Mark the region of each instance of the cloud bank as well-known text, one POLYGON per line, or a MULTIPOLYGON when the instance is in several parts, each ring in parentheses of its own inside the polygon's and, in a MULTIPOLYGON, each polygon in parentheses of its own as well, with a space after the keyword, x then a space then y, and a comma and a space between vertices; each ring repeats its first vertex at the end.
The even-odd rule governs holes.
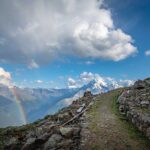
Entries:
POLYGON ((150 50, 146 50, 148 51, 145 51, 145 55, 148 56, 150 56, 150 50))
POLYGON ((12 85, 12 83, 11 74, 3 69, 3 68, 0 67, 0 84, 7 85, 5 86, 11 87, 12 85))
POLYGON ((80 74, 78 78, 75 79, 71 77, 68 78, 68 88, 79 88, 89 83, 94 80, 95 82, 94 86, 96 87, 94 88, 100 88, 101 86, 106 87, 109 85, 111 85, 115 87, 116 88, 122 87, 123 86, 127 86, 125 87, 133 85, 134 81, 132 80, 116 80, 110 77, 102 77, 101 75, 92 73, 90 72, 84 72, 80 74))
POLYGON ((12 1, 6 0, 1 0, 0 3, 0 63, 16 63, 25 64, 32 68, 37 68, 41 65, 48 63, 56 59, 60 59, 64 56, 72 56, 90 58, 103 59, 117 61, 122 60, 132 55, 137 52, 137 50, 133 43, 132 37, 114 26, 113 20, 111 16, 111 12, 107 9, 102 7, 103 0, 58 0, 35 0, 31 1, 27 0, 16 0, 12 1))
POLYGON ((35 82, 40 84, 44 82, 41 80, 35 80, 37 81, 35 82))

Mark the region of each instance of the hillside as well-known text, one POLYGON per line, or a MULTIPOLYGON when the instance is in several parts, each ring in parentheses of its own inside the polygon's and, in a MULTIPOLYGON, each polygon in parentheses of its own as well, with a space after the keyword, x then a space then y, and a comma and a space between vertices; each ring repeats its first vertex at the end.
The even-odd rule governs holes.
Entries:
POLYGON ((89 90, 94 94, 106 92, 119 87, 123 86, 127 86, 132 83, 128 81, 126 81, 118 82, 114 80, 106 80, 102 82, 100 79, 95 79, 84 85, 80 87, 73 88, 55 89, 32 88, 22 88, 14 86, 9 87, 5 85, 1 84, 0 85, 0 118, 1 122, 0 123, 0 127, 6 127, 10 125, 14 126, 18 125, 22 125, 27 123, 31 123, 37 120, 42 118, 46 115, 49 114, 53 114, 59 110, 60 109, 69 105, 76 99, 83 96, 84 92, 88 89, 89 90), (22 111, 23 115, 20 114, 20 111, 22 111))
POLYGON ((150 141, 140 132, 131 124, 126 119, 125 117, 119 114, 118 108, 116 104, 118 97, 124 90, 125 89, 119 89, 106 93, 107 94, 102 94, 96 97, 96 101, 95 102, 89 111, 88 111, 86 116, 87 128, 84 129, 82 134, 83 136, 82 140, 85 140, 85 143, 82 149, 87 150, 149 150, 150 145, 150 141))
MULTIPOLYGON (((62 150, 115 150, 149 150, 150 145, 150 141, 145 137, 145 133, 140 132, 135 126, 131 124, 129 119, 127 118, 125 114, 119 113, 120 107, 117 103, 121 96, 124 92, 135 88, 137 84, 137 81, 134 86, 130 88, 124 88, 111 91, 103 94, 93 95, 89 92, 85 92, 83 97, 76 100, 68 107, 64 108, 54 115, 47 116, 43 119, 37 121, 31 124, 19 127, 11 127, 5 128, 0 130, 0 148, 10 150, 21 150, 48 150, 50 149, 55 150, 55 149, 62 150)), ((139 92, 147 87, 149 90, 149 83, 141 89, 135 89, 139 92)), ((148 121, 147 124, 150 128, 148 121)), ((150 111, 145 111, 148 113, 150 111)))

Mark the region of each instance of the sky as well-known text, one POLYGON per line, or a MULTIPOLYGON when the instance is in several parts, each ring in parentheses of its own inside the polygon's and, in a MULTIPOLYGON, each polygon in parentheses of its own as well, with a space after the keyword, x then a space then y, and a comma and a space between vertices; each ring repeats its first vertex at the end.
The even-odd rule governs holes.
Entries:
POLYGON ((11 1, 7 0, 0 0, 0 83, 10 85, 10 82, 17 86, 24 87, 62 88, 67 87, 71 80, 69 79, 78 80, 85 74, 89 77, 98 75, 104 77, 110 77, 119 80, 126 80, 127 79, 132 80, 143 79, 150 76, 150 44, 149 40, 150 30, 149 28, 150 24, 150 0, 125 0, 127 1, 119 0, 44 0, 15 0, 11 1))

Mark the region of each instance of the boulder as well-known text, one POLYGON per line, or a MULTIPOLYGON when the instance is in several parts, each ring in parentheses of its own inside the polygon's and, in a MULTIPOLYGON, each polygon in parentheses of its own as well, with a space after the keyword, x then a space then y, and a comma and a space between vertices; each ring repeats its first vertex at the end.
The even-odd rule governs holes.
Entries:
POLYGON ((138 82, 137 80, 133 86, 134 89, 143 89, 147 87, 150 87, 150 83, 149 85, 147 82, 140 80, 138 80, 138 82))
POLYGON ((128 93, 128 91, 124 91, 119 97, 117 103, 118 101, 119 106, 119 110, 121 114, 125 114, 128 120, 133 124, 149 138, 150 138, 150 111, 149 113, 150 107, 150 83, 149 83, 146 81, 138 80, 133 86, 130 90, 128 93))
POLYGON ((150 83, 150 78, 146 78, 144 81, 148 83, 149 85, 150 83))
POLYGON ((140 103, 143 108, 148 108, 149 106, 149 101, 141 101, 140 103))
POLYGON ((87 91, 84 93, 84 97, 91 97, 92 95, 91 91, 87 91))
POLYGON ((72 138, 74 136, 79 135, 80 131, 80 128, 74 127, 61 127, 60 130, 61 135, 65 137, 66 138, 72 138))
MULTIPOLYGON (((59 143, 58 142, 58 147, 61 147, 61 150, 72 150, 71 145, 73 142, 71 139, 66 139, 64 140, 59 143)), ((75 149, 75 147, 72 148, 75 149)))
POLYGON ((39 127, 37 129, 36 127, 35 134, 37 137, 38 137, 42 135, 44 133, 43 128, 39 127))
POLYGON ((42 135, 38 137, 38 140, 45 141, 48 139, 49 135, 48 133, 46 133, 42 134, 42 135))
POLYGON ((124 105, 120 105, 119 108, 120 113, 124 113, 125 111, 125 106, 124 105))
POLYGON ((28 139, 27 140, 23 147, 22 146, 22 150, 28 150, 31 149, 29 150, 33 149, 33 146, 35 142, 36 138, 32 138, 32 137, 28 139))
POLYGON ((56 147, 59 142, 61 142, 62 138, 62 136, 58 134, 53 134, 48 140, 45 144, 44 146, 44 150, 48 150, 53 148, 57 148, 56 147))
POLYGON ((73 135, 76 136, 80 134, 81 128, 74 127, 73 130, 73 135))
POLYGON ((26 135, 26 137, 27 139, 33 137, 35 137, 36 136, 34 131, 33 130, 29 130, 26 135))
POLYGON ((61 127, 60 130, 61 135, 67 138, 71 138, 73 135, 73 128, 69 127, 61 127))
POLYGON ((56 121, 60 122, 64 122, 68 121, 71 117, 69 113, 70 112, 64 112, 66 113, 62 113, 58 115, 58 120, 56 121))
POLYGON ((146 135, 150 140, 150 127, 149 128, 148 127, 146 131, 146 135))
POLYGON ((17 145, 19 141, 18 140, 16 137, 13 137, 9 139, 5 142, 4 141, 5 145, 5 149, 15 149, 15 148, 17 145))

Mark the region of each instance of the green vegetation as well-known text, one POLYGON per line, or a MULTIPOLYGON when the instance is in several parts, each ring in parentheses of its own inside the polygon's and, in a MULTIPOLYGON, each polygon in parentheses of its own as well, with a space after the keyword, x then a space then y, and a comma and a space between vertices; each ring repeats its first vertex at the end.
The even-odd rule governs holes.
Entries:
MULTIPOLYGON (((119 113, 119 106, 117 102, 117 100, 121 93, 125 90, 124 88, 120 88, 120 89, 115 90, 96 96, 96 100, 93 101, 93 104, 86 114, 86 119, 88 127, 88 131, 87 133, 85 132, 85 136, 87 139, 86 150, 122 150, 149 150, 150 146, 150 143, 148 139, 130 123, 127 120, 126 116, 119 113)), ((3 149, 3 143, 2 143, 4 138, 7 138, 8 133, 9 134, 15 137, 22 137, 25 135, 26 131, 33 130, 46 119, 49 119, 54 120, 58 117, 56 117, 62 110, 60 112, 54 115, 47 115, 44 119, 40 119, 35 122, 34 123, 19 127, 10 127, 2 129, 0 129, 0 149, 3 149)), ((69 106, 69 110, 74 108, 75 109, 74 107, 70 107, 69 106)), ((64 112, 68 108, 63 108, 64 112)), ((17 145, 18 147, 21 145, 17 145)))
POLYGON ((147 78, 143 81, 147 81, 145 82, 150 83, 150 78, 147 78))
POLYGON ((149 150, 150 144, 148 139, 140 132, 130 123, 128 122, 126 117, 124 115, 120 115, 118 108, 119 107, 117 103, 118 96, 121 94, 124 89, 117 89, 104 94, 99 95, 89 111, 87 113, 87 119, 89 123, 89 128, 90 132, 89 139, 87 143, 87 150, 101 150, 105 149, 106 150, 112 149, 121 150, 119 149, 128 150, 149 150))
POLYGON ((133 125, 133 124, 128 121, 126 116, 119 113, 119 104, 117 102, 117 97, 118 99, 117 95, 115 99, 114 97, 112 108, 113 108, 113 111, 118 118, 118 123, 122 125, 122 126, 128 130, 130 137, 136 140, 140 140, 143 144, 144 145, 150 146, 150 142, 146 136, 133 125))
MULTIPOLYGON (((13 137, 18 136, 24 135, 22 134, 25 133, 27 131, 34 129, 34 125, 32 124, 27 124, 29 125, 25 125, 18 127, 14 127, 0 128, 0 150, 4 149, 3 146, 4 145, 3 142, 4 139, 7 139, 7 136, 10 135, 15 136, 13 137)), ((17 150, 17 145, 16 146, 16 150, 17 150)), ((18 148, 18 150, 21 149, 19 148, 18 148)), ((19 144, 18 146, 19 147, 19 144)))

